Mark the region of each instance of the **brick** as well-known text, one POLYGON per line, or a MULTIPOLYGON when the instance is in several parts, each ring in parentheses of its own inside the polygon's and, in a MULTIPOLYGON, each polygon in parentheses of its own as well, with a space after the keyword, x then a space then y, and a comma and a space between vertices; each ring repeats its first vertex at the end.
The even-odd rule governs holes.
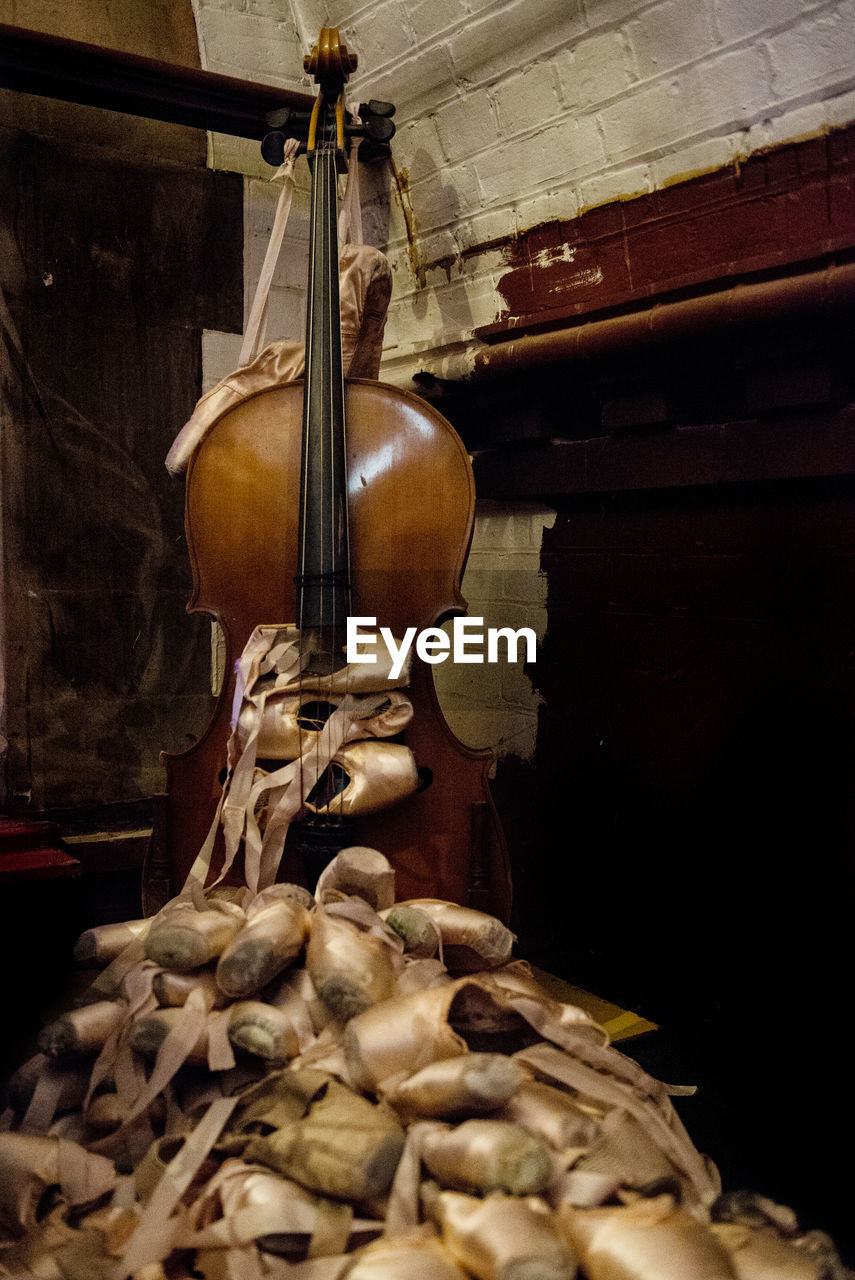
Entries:
POLYGON ((245 8, 249 14, 273 18, 279 23, 286 24, 293 30, 293 37, 295 45, 301 49, 301 56, 297 66, 302 67, 302 56, 309 49, 302 49, 302 42, 299 37, 294 23, 289 0, 241 0, 240 5, 228 7, 245 8))
POLYGON ((495 289, 495 284, 491 276, 478 276, 467 279, 466 284, 468 305, 470 309, 470 319, 463 336, 465 341, 470 339, 473 330, 494 321, 500 308, 495 289))
POLYGON ((450 336, 467 336, 471 333, 472 321, 472 288, 469 281, 463 280, 437 287, 435 296, 441 319, 441 331, 450 336))
POLYGON ((202 333, 202 353, 203 391, 206 391, 233 371, 237 366, 242 339, 242 335, 230 334, 207 330, 202 333))
POLYGON ((266 181, 255 179, 248 179, 244 185, 244 227, 245 233, 269 234, 272 227, 279 194, 279 185, 266 181))
POLYGON ((215 22, 218 14, 225 11, 230 12, 245 12, 247 4, 247 0, 223 0, 201 0, 195 8, 198 28, 204 28, 209 23, 215 22))
POLYGON ((823 0, 779 0, 772 6, 765 0, 713 0, 714 20, 722 41, 727 44, 751 36, 758 36, 771 28, 802 19, 807 11, 818 6, 823 0))
POLYGON ((588 118, 579 121, 571 120, 550 127, 529 138, 522 137, 508 141, 504 147, 477 158, 474 165, 485 201, 491 204, 518 195, 520 175, 525 173, 529 189, 558 178, 565 179, 577 173, 583 175, 603 161, 603 146, 594 119, 588 118))
POLYGON ((501 735, 495 746, 497 758, 502 759, 512 755, 530 763, 534 758, 537 737, 538 721, 537 712, 532 712, 525 714, 517 712, 503 718, 501 725, 501 735))
POLYGON ((485 16, 468 24, 446 42, 456 81, 475 79, 482 83, 518 70, 522 64, 553 52, 586 28, 579 0, 541 0, 535 5, 529 0, 511 0, 505 4, 492 10, 485 16))
POLYGON ((423 0, 409 9, 409 19, 416 43, 424 43, 468 20, 458 0, 423 0))
MULTIPOLYGON (((244 212, 244 235, 270 236, 281 189, 280 183, 249 178, 245 187, 244 212)), ((308 174, 304 165, 299 161, 294 175, 300 180, 294 191, 287 226, 287 238, 308 240, 308 231, 310 208, 310 195, 308 187, 308 174)))
POLYGON ((623 23, 637 14, 640 9, 644 7, 644 0, 584 0, 584 11, 588 26, 592 29, 623 23))
MULTIPOLYGON (((777 155, 790 157, 792 161, 792 170, 787 176, 799 175, 803 180, 810 175, 815 175, 823 182, 827 180, 829 161, 829 150, 827 137, 813 137, 797 147, 793 146, 779 151, 777 155)), ((775 156, 769 156, 767 162, 770 166, 770 173, 775 156)))
POLYGON ((503 135, 538 126, 554 118, 562 109, 557 94, 556 70, 548 63, 544 61, 527 68, 519 74, 503 80, 491 91, 501 130, 503 135))
POLYGON ((557 223, 558 219, 575 216, 578 209, 575 193, 569 185, 561 185, 555 189, 520 199, 516 206, 517 225, 520 231, 537 226, 542 223, 557 223))
MULTIPOLYGON (((444 43, 436 43, 423 50, 410 50, 412 56, 395 64, 371 70, 370 96, 395 102, 399 111, 399 119, 416 118, 434 110, 447 97, 455 79, 449 51, 444 43)), ((369 60, 365 58, 365 66, 369 66, 369 60)))
POLYGON ((517 546, 518 533, 515 527, 512 514, 514 508, 502 504, 484 501, 478 503, 470 562, 476 552, 484 554, 490 549, 506 552, 517 546))
POLYGON ((544 318, 550 309, 556 309, 563 315, 580 308, 602 305, 614 290, 616 282, 623 282, 626 272, 625 256, 620 245, 615 245, 610 253, 588 245, 576 246, 567 244, 554 250, 543 250, 504 274, 497 286, 510 315, 544 318))
POLYGON ((546 601, 546 577, 540 572, 539 553, 535 548, 531 553, 516 552, 509 556, 503 577, 502 590, 503 598, 521 603, 537 605, 546 601))
POLYGON ((405 174, 408 183, 415 183, 437 172, 444 164, 444 156, 434 116, 423 116, 418 119, 404 124, 397 132, 392 144, 395 165, 399 172, 405 174))
POLYGON ((536 547, 539 555, 545 530, 553 527, 557 517, 555 509, 539 504, 529 506, 515 503, 512 508, 514 521, 514 545, 521 547, 528 545, 536 547))
POLYGON ((458 259, 458 247, 453 228, 445 228, 419 236, 419 253, 421 261, 428 267, 428 284, 433 283, 430 272, 435 272, 437 284, 447 279, 448 264, 458 259))
POLYGON ((586 37, 573 44, 571 48, 560 51, 555 60, 560 94, 565 105, 572 109, 588 107, 602 102, 624 91, 635 79, 629 56, 625 38, 621 32, 614 31, 586 37))
MULTIPOLYGON (((434 669, 435 679, 440 671, 443 688, 443 696, 447 698, 449 692, 452 688, 456 696, 489 705, 501 702, 502 672, 499 664, 490 664, 486 662, 466 664, 456 663, 449 657, 444 664, 438 664, 434 669)), ((472 649, 473 654, 481 651, 476 645, 472 649)), ((483 652, 486 660, 486 640, 483 652)), ((470 614, 471 617, 480 617, 480 614, 470 614)), ((485 619, 484 626, 490 625, 485 619)), ((451 629, 446 625, 446 631, 451 629)))
POLYGON ((497 665, 501 674, 501 694, 503 703, 510 707, 524 709, 531 706, 533 696, 532 681, 523 668, 526 648, 524 641, 519 644, 518 649, 519 656, 517 663, 510 663, 505 660, 507 653, 506 641, 499 639, 499 653, 500 661, 497 665))
MULTIPOLYGON (((408 5, 402 0, 384 0, 386 2, 375 5, 370 16, 370 22, 364 19, 359 22, 359 39, 347 40, 348 48, 353 48, 360 57, 360 74, 369 67, 376 68, 389 63, 397 64, 413 49, 413 35, 408 18, 408 5), (370 52, 362 53, 360 40, 370 52)), ((371 96, 377 96, 372 84, 371 96)))
MULTIPOLYGON (((285 244, 292 242, 295 251, 304 252, 305 245, 309 238, 310 216, 310 192, 298 188, 294 193, 283 243, 283 254, 285 244)), ((269 214, 269 208, 264 208, 257 214, 245 207, 245 235, 269 239, 271 227, 267 225, 269 214)))
POLYGON ((463 593, 469 603, 470 610, 476 613, 480 612, 485 603, 501 596, 503 589, 503 567, 507 555, 502 552, 481 552, 473 551, 469 558, 463 580, 463 593))
POLYGON ((435 125, 446 160, 450 163, 494 146, 498 141, 499 135, 496 117, 485 89, 470 93, 438 111, 435 118, 435 125))
POLYGON ((828 188, 828 201, 830 230, 831 234, 837 237, 844 236, 851 237, 855 236, 855 203, 852 198, 852 184, 851 179, 833 179, 828 188))
POLYGON ((634 165, 615 171, 608 171, 580 184, 579 191, 579 199, 581 207, 586 209, 613 201, 631 199, 652 189, 651 168, 646 165, 634 165))
POLYGON ((363 236, 364 242, 375 246, 385 251, 388 242, 389 212, 386 208, 370 205, 363 205, 362 212, 363 236))
MULTIPOLYGON (((575 225, 580 243, 586 243, 607 237, 622 236, 626 223, 626 210, 617 203, 587 211, 575 225)), ((572 234, 571 228, 567 227, 564 238, 570 241, 572 234)))
POLYGON ((711 138, 681 149, 652 162, 650 168, 655 187, 661 187, 683 181, 703 173, 717 170, 730 163, 742 150, 742 134, 729 134, 722 137, 711 138))
POLYGON ((283 340, 303 342, 305 333, 305 310, 306 292, 305 288, 299 289, 272 287, 269 294, 268 315, 266 334, 266 342, 283 340))
POLYGON ((812 90, 828 88, 848 80, 852 71, 852 46, 855 39, 855 2, 841 4, 831 13, 769 38, 764 42, 772 68, 772 93, 781 101, 812 90))
POLYGON ((687 134, 685 123, 681 117, 678 88, 674 82, 668 81, 640 89, 601 109, 598 114, 602 128, 605 152, 611 161, 639 158, 665 146, 672 146, 687 134))
MULTIPOLYGON (((302 240, 298 241, 286 237, 283 242, 274 273, 273 285, 282 288, 306 288, 308 243, 302 240)), ((244 274, 248 290, 253 290, 260 274, 268 244, 267 237, 251 235, 245 239, 244 254, 244 274)))
POLYGON ((209 69, 230 68, 223 74, 232 74, 293 87, 302 86, 302 50, 299 49, 293 25, 289 22, 278 22, 270 18, 242 13, 223 12, 204 25, 204 41, 209 69))
POLYGON ((710 50, 713 44, 713 33, 710 13, 706 5, 699 0, 687 4, 682 0, 666 0, 627 24, 625 30, 635 57, 638 70, 642 77, 652 76, 695 60, 698 56, 710 50))
POLYGON ((517 229, 517 221, 513 207, 506 206, 498 208, 477 208, 462 215, 456 230, 456 235, 461 248, 468 249, 513 236, 517 229))
POLYGON ((687 137, 694 132, 716 127, 732 128, 736 124, 747 124, 767 111, 769 99, 768 73, 762 49, 750 47, 723 55, 691 69, 682 76, 680 82, 681 117, 687 137))
POLYGON ((259 144, 255 140, 233 137, 225 134, 211 133, 209 137, 209 154, 208 167, 218 171, 239 173, 259 179, 269 179, 271 170, 261 156, 259 144))
POLYGON ((849 124, 855 119, 855 91, 850 91, 835 96, 832 100, 824 104, 826 118, 829 125, 838 126, 849 124))
POLYGON ((764 161, 770 168, 774 166, 775 173, 781 173, 782 156, 790 155, 799 172, 808 175, 818 172, 827 173, 828 119, 827 102, 817 101, 793 111, 786 111, 771 119, 767 119, 751 130, 747 147, 768 149, 773 148, 770 155, 764 156, 764 161), (781 146, 789 142, 791 146, 781 146))
POLYGON ((458 165, 445 173, 442 183, 428 180, 411 188, 411 202, 419 233, 454 224, 461 213, 475 206, 478 200, 478 187, 474 171, 469 165, 458 165))

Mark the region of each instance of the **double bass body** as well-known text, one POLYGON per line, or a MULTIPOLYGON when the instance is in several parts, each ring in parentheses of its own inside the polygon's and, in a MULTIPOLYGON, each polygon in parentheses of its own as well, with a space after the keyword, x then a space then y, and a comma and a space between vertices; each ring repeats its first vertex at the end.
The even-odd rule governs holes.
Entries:
MULTIPOLYGON (((398 636, 414 625, 419 631, 465 609, 460 586, 473 524, 474 487, 468 454, 452 427, 436 410, 413 395, 379 383, 353 379, 345 384, 352 615, 374 617, 398 636)), ((186 481, 186 530, 195 584, 188 610, 212 614, 224 632, 229 673, 256 625, 293 621, 297 615, 295 577, 300 506, 302 382, 264 391, 224 414, 212 427, 191 461, 186 481)), ((493 754, 466 748, 450 731, 437 704, 431 669, 414 657, 410 689, 415 715, 405 737, 425 782, 424 789, 387 811, 357 819, 356 840, 384 851, 396 869, 399 897, 436 896, 488 909, 506 919, 511 905, 507 852, 486 779, 493 754)), ((148 910, 182 882, 211 824, 225 763, 233 687, 227 679, 212 720, 202 738, 187 752, 167 758, 168 783, 159 844, 153 848, 147 870, 148 910)), ((299 875, 286 850, 282 876, 299 875)))
MULTIPOLYGON (((225 412, 210 428, 191 461, 186 484, 186 528, 195 586, 189 609, 213 614, 224 632, 229 673, 257 625, 295 623, 326 671, 337 665, 345 616, 370 617, 399 637, 412 627, 420 631, 465 608, 459 587, 474 523, 474 487, 469 459, 459 438, 439 413, 416 397, 376 382, 343 380, 338 286, 337 183, 345 158, 344 85, 356 62, 332 28, 324 28, 306 66, 320 83, 305 143, 312 178, 305 381, 262 391, 225 412)), ((414 659, 409 691, 415 714, 405 736, 422 778, 422 789, 389 809, 357 820, 356 832, 333 831, 334 839, 378 847, 396 867, 398 897, 434 896, 483 907, 506 918, 511 904, 506 850, 486 781, 492 754, 468 749, 449 730, 438 708, 429 667, 414 659)), ((168 793, 147 869, 147 909, 155 908, 181 885, 210 827, 224 775, 233 696, 231 679, 223 688, 213 721, 192 751, 168 759, 168 793)), ((302 878, 291 827, 279 877, 302 878)), ((306 852, 316 836, 326 855, 324 822, 309 817, 300 822, 306 852)))

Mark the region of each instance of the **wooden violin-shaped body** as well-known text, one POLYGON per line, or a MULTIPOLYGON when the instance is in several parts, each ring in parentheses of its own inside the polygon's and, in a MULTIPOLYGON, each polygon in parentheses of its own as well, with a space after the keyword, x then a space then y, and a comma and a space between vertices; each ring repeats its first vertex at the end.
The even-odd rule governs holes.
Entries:
MULTIPOLYGON (((466 609, 459 589, 474 522, 474 486, 468 454, 451 426, 436 410, 415 396, 380 383, 342 378, 338 296, 337 179, 343 159, 341 87, 355 60, 339 44, 336 31, 324 30, 308 65, 322 83, 308 138, 313 184, 305 379, 258 393, 226 412, 212 425, 191 461, 186 479, 186 530, 195 585, 188 610, 213 614, 225 635, 228 674, 258 624, 295 622, 320 650, 340 651, 347 617, 369 617, 399 637, 412 627, 420 631, 466 609)), ((418 768, 422 788, 391 808, 359 817, 343 842, 369 845, 383 851, 395 867, 398 897, 436 896, 479 907, 507 919, 511 903, 507 851, 486 780, 493 754, 461 745, 445 723, 435 695, 431 669, 414 656, 408 693, 415 712, 404 737, 418 768)), ((223 781, 234 681, 226 679, 211 723, 193 749, 167 758, 168 783, 158 840, 152 844, 144 878, 148 911, 179 888, 210 827, 223 781)), ((299 852, 313 835, 302 819, 289 835, 278 878, 307 880, 299 852)))

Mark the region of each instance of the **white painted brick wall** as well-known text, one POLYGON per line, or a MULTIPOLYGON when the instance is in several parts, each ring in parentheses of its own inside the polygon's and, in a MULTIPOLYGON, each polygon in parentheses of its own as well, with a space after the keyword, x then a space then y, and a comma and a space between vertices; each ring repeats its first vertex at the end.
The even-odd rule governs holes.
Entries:
POLYGON ((625 91, 638 79, 627 34, 620 30, 613 30, 591 36, 557 52, 554 61, 554 67, 558 79, 560 98, 564 108, 571 111, 584 111, 625 91))
POLYGON ((558 94, 558 70, 549 62, 531 66, 516 74, 512 74, 488 91, 496 112, 499 136, 504 137, 519 131, 540 128, 545 120, 561 113, 562 109, 558 94))
POLYGON ((775 98, 787 100, 820 90, 832 79, 841 78, 850 88, 855 80, 855 59, 853 55, 853 32, 855 28, 855 4, 850 1, 821 11, 808 19, 762 41, 772 66, 772 87, 775 98))
POLYGON ((717 32, 721 41, 726 44, 778 27, 786 27, 798 22, 812 10, 824 7, 821 0, 775 0, 774 6, 767 0, 714 0, 713 14, 717 32))
MULTIPOLYGON (((420 0, 196 0, 201 47, 209 68, 286 85, 306 85, 300 60, 322 21, 336 24, 361 61, 352 85, 354 97, 390 96, 400 109, 393 157, 405 183, 414 241, 409 242, 397 187, 384 175, 367 184, 366 224, 391 257, 397 283, 389 332, 389 377, 406 382, 431 349, 439 360, 460 338, 467 293, 471 326, 494 319, 501 306, 494 287, 502 265, 466 251, 549 219, 568 218, 593 204, 636 195, 679 177, 720 166, 759 147, 855 119, 855 0, 420 0), (442 272, 424 269, 442 258, 442 272)), ((253 145, 215 140, 211 163, 259 175, 266 173, 253 145)), ((248 243, 247 271, 255 271, 261 246, 248 243)), ((280 288, 294 288, 292 268, 282 267, 280 288)))
POLYGON ((769 99, 768 61, 762 47, 749 46, 725 53, 713 63, 702 63, 689 68, 679 82, 679 90, 683 108, 683 120, 699 133, 718 127, 724 130, 747 126, 761 115, 769 99), (722 103, 728 103, 730 115, 723 119, 722 103))
POLYGON ((435 113, 434 121, 444 158, 452 164, 462 158, 481 152, 496 153, 502 150, 496 146, 499 140, 498 122, 486 90, 482 89, 461 95, 435 113))
POLYGON ((664 0, 666 2, 644 10, 636 17, 626 23, 625 32, 634 54, 635 62, 640 78, 650 77, 693 61, 701 54, 712 47, 714 42, 712 9, 702 3, 688 4, 683 0, 664 0))

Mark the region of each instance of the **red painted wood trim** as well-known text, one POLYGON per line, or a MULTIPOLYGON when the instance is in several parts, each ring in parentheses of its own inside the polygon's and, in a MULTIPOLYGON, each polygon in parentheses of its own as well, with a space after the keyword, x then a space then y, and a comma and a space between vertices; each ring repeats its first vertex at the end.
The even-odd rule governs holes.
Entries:
POLYGON ((507 242, 510 267, 497 285, 507 311, 497 322, 476 331, 479 338, 498 342, 510 332, 557 327, 605 310, 626 309, 666 295, 790 268, 799 263, 829 261, 855 249, 855 124, 813 139, 788 144, 753 155, 743 162, 624 202, 618 201, 591 210, 574 219, 540 225, 507 242))
POLYGON ((17 883, 79 876, 81 869, 79 861, 59 847, 59 826, 54 822, 0 817, 0 884, 17 883))
POLYGON ((28 882, 52 879, 76 877, 81 874, 80 864, 76 859, 56 848, 39 848, 0 854, 0 884, 28 882))

